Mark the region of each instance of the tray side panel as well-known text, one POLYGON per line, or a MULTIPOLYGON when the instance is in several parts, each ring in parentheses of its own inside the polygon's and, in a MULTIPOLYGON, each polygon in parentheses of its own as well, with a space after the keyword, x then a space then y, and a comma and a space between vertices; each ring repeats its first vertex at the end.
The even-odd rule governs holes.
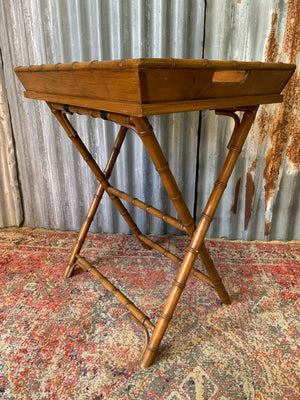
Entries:
POLYGON ((235 97, 240 96, 254 96, 259 95, 263 96, 280 94, 293 72, 289 70, 280 70, 255 70, 245 71, 245 78, 240 81, 234 82, 213 82, 208 88, 204 94, 203 93, 204 98, 235 97))
POLYGON ((112 70, 90 70, 46 71, 26 72, 16 71, 17 75, 24 87, 28 92, 32 92, 57 96, 69 96, 89 99, 115 101, 123 101, 135 103, 140 103, 141 99, 140 92, 140 88, 137 69, 116 71, 112 70))
POLYGON ((239 81, 234 73, 228 75, 228 80, 214 81, 214 74, 218 75, 220 70, 215 70, 209 69, 205 70, 193 69, 141 69, 140 72, 142 104, 160 103, 176 101, 198 100, 211 99, 248 96, 259 96, 280 94, 280 93, 294 71, 288 70, 244 70, 239 81))
POLYGON ((142 99, 142 103, 146 104, 159 102, 179 101, 200 99, 211 83, 214 71, 209 69, 204 70, 200 69, 173 69, 140 69, 141 93, 142 99))

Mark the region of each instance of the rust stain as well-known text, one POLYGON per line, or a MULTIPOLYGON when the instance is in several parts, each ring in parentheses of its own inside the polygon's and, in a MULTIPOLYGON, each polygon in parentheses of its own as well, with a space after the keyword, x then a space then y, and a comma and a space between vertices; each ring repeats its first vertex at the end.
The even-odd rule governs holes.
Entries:
POLYGON ((257 162, 257 158, 253 160, 251 164, 250 168, 248 172, 254 172, 256 168, 257 162))
POLYGON ((277 34, 278 14, 275 12, 273 12, 271 18, 271 29, 268 36, 267 43, 265 50, 265 61, 268 62, 275 62, 279 52, 279 45, 277 39, 277 34))
POLYGON ((270 234, 271 227, 271 223, 270 221, 266 219, 265 222, 265 230, 264 232, 265 236, 269 236, 270 234))
MULTIPOLYGON (((276 105, 274 107, 266 106, 262 107, 257 120, 259 130, 258 141, 260 145, 269 133, 271 145, 266 156, 266 163, 264 172, 265 186, 265 206, 266 210, 270 200, 274 194, 277 180, 279 176, 280 166, 286 156, 295 170, 300 170, 300 76, 296 71, 284 91, 284 102, 276 105)), ((273 13, 271 19, 271 26, 265 51, 265 61, 270 62, 274 62, 283 61, 293 63, 297 63, 297 57, 300 52, 300 0, 289 0, 288 5, 285 29, 282 43, 278 44, 277 37, 278 13, 273 13)))
POLYGON ((252 176, 250 172, 247 172, 246 183, 246 187, 245 206, 245 213, 244 228, 245 232, 248 228, 249 221, 251 217, 252 209, 252 202, 255 190, 255 185, 252 176))
POLYGON ((235 189, 235 193, 234 202, 232 206, 231 210, 233 214, 236 214, 237 210, 238 199, 239 193, 240 188, 241 178, 239 178, 236 184, 235 189))
POLYGON ((258 144, 261 145, 267 136, 269 132, 269 127, 270 123, 272 120, 272 115, 270 115, 268 111, 266 106, 261 106, 258 114, 256 119, 256 123, 258 127, 258 144))

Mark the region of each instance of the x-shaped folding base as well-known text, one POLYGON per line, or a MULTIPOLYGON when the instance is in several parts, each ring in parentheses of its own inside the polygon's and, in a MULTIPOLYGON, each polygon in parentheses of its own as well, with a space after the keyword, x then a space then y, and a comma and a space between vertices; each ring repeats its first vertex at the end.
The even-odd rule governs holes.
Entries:
POLYGON ((188 278, 191 273, 209 285, 214 287, 223 303, 230 304, 230 298, 224 286, 204 243, 206 234, 246 138, 255 118, 258 106, 241 107, 215 111, 219 114, 232 117, 235 122, 235 127, 228 145, 228 154, 196 229, 193 220, 152 129, 147 117, 137 117, 54 103, 48 103, 50 108, 96 177, 99 183, 85 220, 80 231, 65 273, 65 277, 70 277, 76 265, 90 272, 131 312, 133 318, 144 331, 145 339, 145 344, 141 359, 141 366, 147 368, 153 363, 161 341, 172 317, 188 278), (92 221, 105 190, 143 247, 157 250, 180 266, 165 305, 156 325, 151 322, 149 318, 103 275, 83 257, 79 254, 92 221), (111 174, 127 132, 128 128, 136 132, 141 139, 171 199, 178 214, 179 220, 111 186, 108 180, 111 174), (109 120, 121 125, 120 129, 104 171, 102 171, 72 126, 67 117, 66 113, 74 113, 88 115, 109 120), (191 241, 183 260, 143 235, 140 231, 120 199, 127 201, 138 207, 185 232, 190 236, 191 241), (194 264, 198 255, 207 271, 207 276, 194 268, 194 264), (243 111, 243 116, 241 121, 235 111, 243 111), (150 339, 149 330, 153 333, 150 339))

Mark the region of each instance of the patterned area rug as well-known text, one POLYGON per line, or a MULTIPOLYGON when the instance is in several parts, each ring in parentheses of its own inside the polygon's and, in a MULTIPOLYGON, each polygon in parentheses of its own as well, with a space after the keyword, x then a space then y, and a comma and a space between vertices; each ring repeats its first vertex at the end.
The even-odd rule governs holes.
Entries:
MULTIPOLYGON (((0 399, 66 399, 94 400, 107 399, 152 399, 184 400, 267 399, 300 399, 299 330, 299 282, 300 242, 277 243, 207 240, 207 246, 233 299, 233 305, 223 306, 212 289, 191 276, 163 341, 162 349, 154 365, 148 369, 141 369, 137 362, 143 346, 143 334, 131 319, 127 310, 88 273, 81 272, 69 279, 63 280, 64 269, 76 237, 76 233, 22 229, 0 230, 0 399)), ((90 234, 82 253, 108 277, 155 322, 159 314, 176 273, 176 265, 155 252, 142 249, 134 237, 123 235, 90 234)), ((181 255, 188 244, 187 237, 156 237, 157 242, 181 255)))

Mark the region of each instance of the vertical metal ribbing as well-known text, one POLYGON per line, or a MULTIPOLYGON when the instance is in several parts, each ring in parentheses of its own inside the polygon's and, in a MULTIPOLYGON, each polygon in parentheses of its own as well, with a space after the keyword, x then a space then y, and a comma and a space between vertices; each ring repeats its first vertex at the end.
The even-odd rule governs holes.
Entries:
POLYGON ((141 363, 142 367, 147 368, 153 363, 160 343, 165 332, 172 317, 179 299, 185 286, 188 277, 199 252, 212 219, 222 196, 224 190, 240 153, 249 131, 255 118, 258 106, 250 107, 245 112, 241 123, 230 148, 224 164, 216 184, 213 189, 211 194, 193 237, 191 244, 185 256, 182 264, 169 295, 165 306, 156 326, 148 346, 145 352, 141 363))

